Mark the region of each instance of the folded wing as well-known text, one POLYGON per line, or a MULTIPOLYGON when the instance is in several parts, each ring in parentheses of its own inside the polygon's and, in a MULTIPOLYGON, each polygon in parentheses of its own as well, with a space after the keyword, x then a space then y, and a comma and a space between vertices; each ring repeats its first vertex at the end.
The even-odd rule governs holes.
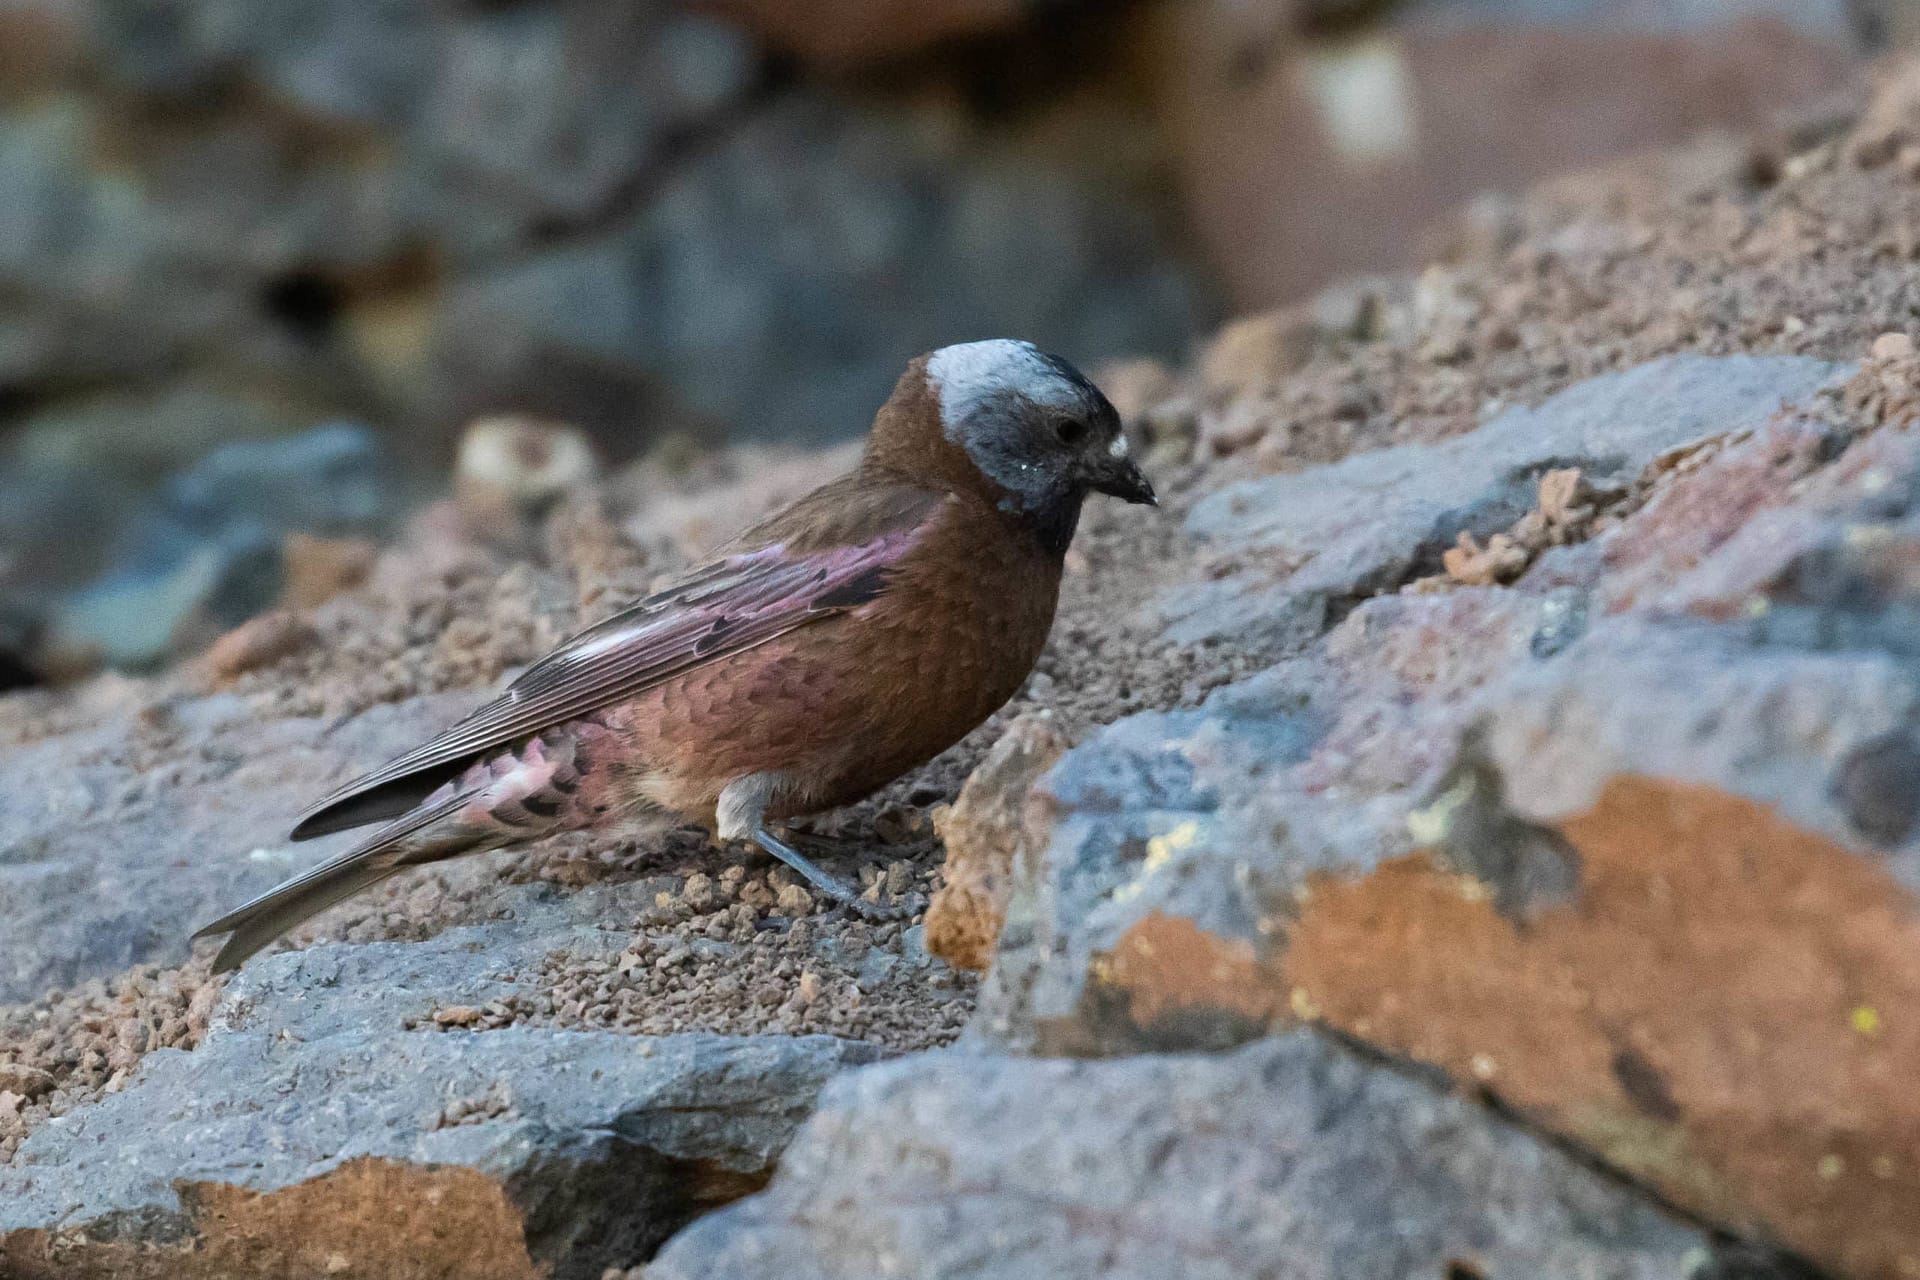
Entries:
POLYGON ((865 529, 847 529, 825 546, 816 538, 788 538, 717 558, 621 613, 579 633, 526 671, 502 694, 427 743, 333 793, 302 815, 291 836, 298 841, 402 814, 477 758, 549 727, 627 698, 711 661, 752 648, 814 621, 859 607, 883 593, 891 570, 933 519, 940 500, 934 495, 912 491, 894 494, 868 507, 876 516, 865 529))

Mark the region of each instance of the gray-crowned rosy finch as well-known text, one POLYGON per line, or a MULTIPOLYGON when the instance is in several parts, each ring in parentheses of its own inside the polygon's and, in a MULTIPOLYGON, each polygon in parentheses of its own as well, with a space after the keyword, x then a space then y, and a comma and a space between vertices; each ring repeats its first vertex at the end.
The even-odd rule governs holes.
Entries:
POLYGON ((568 640, 461 723, 318 803, 295 826, 295 840, 381 822, 354 848, 209 924, 195 936, 229 933, 215 967, 229 970, 306 918, 408 867, 566 831, 608 826, 648 813, 677 815, 709 825, 722 839, 751 839, 836 900, 854 902, 850 889, 806 860, 771 823, 853 802, 936 756, 989 716, 1019 689, 1040 654, 1054 616, 1063 561, 1089 490, 1151 504, 1153 491, 1132 460, 1113 405, 1069 364, 1022 341, 992 340, 946 347, 913 360, 876 418, 860 465, 749 530, 668 587, 568 640))

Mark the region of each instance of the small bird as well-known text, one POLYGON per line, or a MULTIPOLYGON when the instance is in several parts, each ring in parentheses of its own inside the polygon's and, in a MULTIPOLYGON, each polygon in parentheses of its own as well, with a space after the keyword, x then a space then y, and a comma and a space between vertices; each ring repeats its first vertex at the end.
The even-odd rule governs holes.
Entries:
POLYGON ((859 465, 739 536, 665 588, 571 638, 524 672, 499 696, 430 741, 328 796, 301 816, 291 835, 298 841, 377 822, 384 824, 348 851, 205 926, 195 938, 228 933, 214 971, 229 971, 306 918, 409 867, 571 831, 672 814, 705 825, 725 841, 752 840, 835 900, 862 909, 852 889, 813 864, 773 829, 781 820, 853 803, 939 754, 988 717, 1020 688, 1041 652, 1055 613, 1063 560, 1090 490, 1153 505, 1153 489, 1132 460, 1115 407, 1070 364, 1023 341, 999 339, 948 346, 914 359, 877 415, 859 465))

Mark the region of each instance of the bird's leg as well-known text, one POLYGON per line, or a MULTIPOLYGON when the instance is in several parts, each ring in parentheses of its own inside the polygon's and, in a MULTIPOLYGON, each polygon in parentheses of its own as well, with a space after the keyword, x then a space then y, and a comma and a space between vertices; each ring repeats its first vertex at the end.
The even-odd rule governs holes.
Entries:
POLYGON ((863 900, 852 886, 823 870, 793 847, 790 842, 772 834, 764 818, 766 808, 783 781, 778 774, 758 773, 736 779, 723 789, 717 802, 717 834, 724 840, 749 839, 793 870, 827 897, 857 913, 872 918, 887 918, 901 913, 863 900))
POLYGON ((794 848, 792 844, 775 836, 762 823, 751 832, 751 837, 759 846, 791 868, 828 897, 856 910, 868 909, 874 905, 861 900, 852 886, 826 872, 794 848))
POLYGON ((859 846, 859 841, 829 836, 810 831, 802 831, 787 827, 784 834, 789 843, 811 849, 818 853, 836 855, 851 852, 859 846))

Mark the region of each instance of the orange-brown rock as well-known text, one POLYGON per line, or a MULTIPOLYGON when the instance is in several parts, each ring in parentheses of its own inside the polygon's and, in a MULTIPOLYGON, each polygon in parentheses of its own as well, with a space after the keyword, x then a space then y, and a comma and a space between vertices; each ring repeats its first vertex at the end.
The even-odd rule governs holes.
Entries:
POLYGON ((946 847, 945 883, 932 897, 925 920, 928 950, 961 968, 983 970, 988 966, 1004 920, 1015 861, 1026 846, 1027 802, 1033 784, 1069 746, 1061 730, 1043 716, 1023 716, 1013 723, 966 782, 953 806, 936 815, 935 826, 946 847))
POLYGON ((1758 1236, 1773 1235, 1842 1275, 1897 1277, 1920 1271, 1920 1096, 1920 902, 1871 860, 1783 820, 1763 805, 1704 786, 1624 775, 1609 784, 1593 809, 1558 826, 1582 864, 1578 896, 1517 919, 1502 914, 1485 882, 1445 871, 1423 854, 1395 861, 1362 878, 1317 877, 1291 931, 1283 966, 1302 1003, 1328 1024, 1386 1050, 1443 1067, 1698 1213, 1758 1236))
POLYGON ((1153 911, 1127 929, 1112 949, 1094 957, 1085 994, 1076 1015, 1040 1026, 1038 1044, 1045 1053, 1070 1056, 1097 1055, 1130 1045, 1143 1051, 1172 1046, 1188 1050, 1229 1048, 1294 1021, 1280 971, 1253 941, 1213 933, 1182 917, 1153 911))
POLYGON ((282 605, 297 610, 311 609, 364 583, 372 571, 377 555, 377 546, 369 540, 353 538, 330 538, 295 532, 288 535, 283 544, 282 555, 283 574, 282 605))
MULTIPOLYGON (((1211 931, 1179 916, 1150 910, 1090 962, 1076 1009, 1039 1025, 1037 1045, 1048 1053, 1099 1054, 1158 1047, 1239 1044, 1304 1018, 1391 1054, 1438 1067, 1699 1216, 1752 1239, 1775 1239, 1843 1276, 1898 1278, 1920 1267, 1920 1234, 1910 1210, 1920 1199, 1920 1107, 1911 1088, 1920 1057, 1920 902, 1872 859, 1782 819, 1762 804, 1706 786, 1624 775, 1608 785, 1595 807, 1539 834, 1564 842, 1578 885, 1533 898, 1460 868, 1476 851, 1431 849, 1388 861, 1368 873, 1314 875, 1276 913, 1264 940, 1211 931)), ((1494 839, 1484 817, 1461 828, 1479 843, 1494 839)))
POLYGON ((206 668, 216 680, 230 680, 244 673, 269 665, 293 654, 315 642, 318 634, 299 614, 284 610, 277 610, 251 619, 219 637, 208 650, 205 660, 206 668))
POLYGON ((347 1161, 326 1175, 265 1195, 222 1184, 196 1183, 180 1188, 185 1220, 172 1247, 89 1239, 86 1232, 26 1231, 0 1237, 0 1272, 20 1280, 196 1280, 245 1275, 272 1275, 299 1280, 537 1280, 547 1273, 528 1255, 519 1212, 498 1183, 475 1170, 453 1166, 438 1168, 369 1157, 347 1161))

